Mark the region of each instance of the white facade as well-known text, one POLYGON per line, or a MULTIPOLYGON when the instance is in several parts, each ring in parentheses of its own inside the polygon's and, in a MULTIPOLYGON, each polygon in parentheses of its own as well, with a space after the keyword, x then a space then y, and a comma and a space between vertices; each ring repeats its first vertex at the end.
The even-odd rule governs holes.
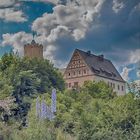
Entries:
POLYGON ((113 80, 105 78, 99 76, 95 76, 95 78, 94 78, 96 82, 104 81, 106 83, 113 89, 113 91, 117 93, 117 95, 125 95, 126 91, 126 84, 123 82, 113 80))

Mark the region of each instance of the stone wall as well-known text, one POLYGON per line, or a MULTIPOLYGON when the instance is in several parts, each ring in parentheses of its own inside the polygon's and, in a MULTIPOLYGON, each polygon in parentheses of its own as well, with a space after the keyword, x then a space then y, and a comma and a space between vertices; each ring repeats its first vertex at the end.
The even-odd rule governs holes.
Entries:
POLYGON ((34 57, 39 58, 43 58, 43 46, 41 45, 36 44, 32 45, 33 44, 27 44, 26 46, 25 44, 24 51, 24 56, 30 58, 36 58, 34 57))

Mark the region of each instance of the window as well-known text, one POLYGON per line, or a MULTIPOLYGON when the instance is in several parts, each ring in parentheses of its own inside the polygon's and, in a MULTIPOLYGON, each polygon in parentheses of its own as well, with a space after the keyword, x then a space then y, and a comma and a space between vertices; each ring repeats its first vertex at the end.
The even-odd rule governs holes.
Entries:
POLYGON ((78 82, 74 82, 74 88, 78 88, 78 82))
POLYGON ((110 86, 110 82, 108 82, 108 86, 110 86))
POLYGON ((120 86, 118 84, 118 90, 120 90, 120 86))
POLYGON ((79 76, 81 73, 81 71, 79 71, 79 76))
POLYGON ((86 74, 86 70, 84 70, 84 74, 86 74))
POLYGON ((66 82, 65 87, 68 88, 68 83, 67 84, 66 82))
POLYGON ((74 70, 73 75, 75 75, 75 71, 74 70))
POLYGON ((113 83, 113 87, 115 90, 115 83, 113 83))
POLYGON ((122 87, 122 92, 123 90, 123 85, 122 87))
POLYGON ((69 83, 69 89, 71 87, 71 83, 69 83))
POLYGON ((68 77, 69 76, 72 74, 68 73, 68 77))

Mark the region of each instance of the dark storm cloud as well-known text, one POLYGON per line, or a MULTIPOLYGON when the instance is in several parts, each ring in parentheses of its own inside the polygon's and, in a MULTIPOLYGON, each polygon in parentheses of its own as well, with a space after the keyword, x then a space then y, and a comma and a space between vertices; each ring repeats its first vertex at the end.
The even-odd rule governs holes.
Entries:
POLYGON ((64 38, 56 42, 59 44, 60 48, 59 47, 59 52, 57 52, 56 57, 59 58, 63 59, 65 61, 66 58, 64 54, 68 54, 69 57, 75 48, 78 48, 86 50, 91 50, 95 53, 99 54, 101 53, 105 54, 105 56, 111 59, 118 64, 124 64, 124 65, 129 61, 130 53, 138 49, 140 49, 140 2, 137 0, 122 0, 123 4, 123 8, 121 9, 116 13, 113 10, 113 2, 112 0, 109 0, 105 1, 100 12, 100 17, 93 21, 86 36, 86 37, 78 42, 73 41, 71 38, 64 39, 64 38), (63 51, 64 53, 60 53, 63 51))

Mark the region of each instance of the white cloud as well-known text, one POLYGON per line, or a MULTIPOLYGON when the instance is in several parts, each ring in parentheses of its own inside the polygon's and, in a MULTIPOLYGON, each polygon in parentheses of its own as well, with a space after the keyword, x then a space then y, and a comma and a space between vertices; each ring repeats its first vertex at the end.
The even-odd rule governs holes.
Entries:
POLYGON ((138 71, 137 72, 137 77, 140 78, 140 70, 138 71))
POLYGON ((138 62, 137 71, 137 77, 140 78, 140 61, 138 62))
POLYGON ((16 0, 0 0, 0 7, 7 7, 11 6, 15 4, 16 0))
POLYGON ((133 68, 130 68, 124 67, 122 71, 121 75, 125 81, 129 81, 130 77, 129 79, 129 74, 131 70, 132 72, 133 68))
POLYGON ((69 33, 69 31, 67 27, 65 26, 57 26, 56 28, 52 29, 48 37, 47 38, 48 42, 52 42, 56 41, 56 40, 59 36, 63 36, 68 33, 69 33))
POLYGON ((135 49, 137 50, 132 50, 129 55, 129 62, 132 63, 138 63, 140 60, 140 49, 135 49))
MULTIPOLYGON (((19 33, 12 34, 6 33, 8 34, 3 34, 2 39, 3 37, 2 45, 3 47, 9 45, 13 47, 13 51, 15 52, 19 51, 18 52, 20 56, 24 56, 24 45, 31 42, 33 37, 32 38, 32 34, 27 33, 23 32, 17 32, 19 33)), ((54 54, 57 50, 57 46, 50 44, 49 45, 47 41, 46 43, 46 39, 44 35, 44 37, 40 36, 42 37, 38 36, 35 36, 35 39, 37 43, 43 44, 44 48, 44 58, 46 58, 50 60, 52 62, 56 64, 54 65, 58 65, 58 62, 60 61, 55 60, 54 54)))
POLYGON ((0 0, 0 6, 1 8, 14 6, 18 3, 26 1, 30 2, 28 1, 37 2, 41 2, 48 3, 57 4, 61 1, 57 0, 0 0))
POLYGON ((50 60, 51 60, 52 63, 56 62, 55 61, 54 55, 53 54, 56 50, 56 46, 52 45, 47 45, 49 46, 46 46, 44 50, 45 50, 43 56, 44 54, 44 58, 46 58, 50 60))
MULTIPOLYGON (((6 33, 8 34, 3 34, 3 38, 2 45, 3 47, 9 45, 13 47, 13 51, 15 52, 19 51, 18 52, 20 56, 24 56, 24 45, 31 42, 33 38, 32 36, 33 35, 28 33, 22 32, 17 32, 19 33, 12 34, 6 33)), ((53 44, 49 44, 46 40, 46 37, 40 36, 35 36, 35 41, 38 43, 42 44, 44 47, 43 55, 45 59, 49 59, 55 66, 60 67, 62 68, 66 66, 67 62, 62 62, 62 61, 55 58, 55 54, 58 50, 58 46, 53 44)))
POLYGON ((0 19, 1 19, 7 22, 23 22, 27 21, 27 19, 23 12, 21 11, 23 10, 17 10, 17 7, 20 7, 21 4, 19 3, 22 1, 18 0, 0 0, 0 19))
POLYGON ((8 34, 3 34, 2 38, 3 37, 2 47, 3 46, 9 45, 13 47, 14 52, 17 52, 18 50, 19 54, 19 55, 23 56, 23 51, 24 53, 23 48, 26 43, 30 43, 32 39, 32 35, 30 34, 28 34, 24 32, 17 32, 19 33, 12 34, 6 33, 8 34))
POLYGON ((13 8, 6 8, 4 9, 0 9, 0 19, 2 19, 8 22, 10 21, 13 22, 23 22, 27 21, 27 20, 22 11, 21 10, 17 11, 13 8))
POLYGON ((73 0, 72 2, 68 1, 66 5, 62 5, 60 4, 56 5, 53 9, 53 13, 49 14, 47 13, 43 14, 43 16, 38 18, 34 21, 32 26, 32 30, 36 31, 38 35, 45 35, 48 41, 50 42, 52 41, 53 42, 65 35, 69 35, 69 36, 74 38, 77 41, 85 37, 87 31, 90 27, 90 25, 99 14, 100 12, 101 7, 104 1, 104 0, 80 0, 73 0))
POLYGON ((49 1, 49 3, 58 4, 59 2, 59 0, 31 0, 29 1, 38 2, 44 2, 48 3, 49 1))
POLYGON ((66 5, 57 4, 53 9, 53 13, 44 13, 42 17, 37 18, 33 23, 32 28, 32 30, 37 32, 37 36, 36 39, 44 45, 44 57, 49 59, 57 66, 62 67, 66 66, 67 61, 65 63, 59 60, 56 60, 55 56, 54 56, 57 51, 59 46, 55 45, 54 45, 57 40, 62 37, 66 37, 67 36, 72 38, 76 41, 78 41, 83 38, 85 37, 86 33, 90 27, 90 25, 94 20, 95 17, 98 16, 101 7, 103 3, 103 0, 86 0, 88 1, 80 0, 75 0, 71 2, 69 0, 66 5))
POLYGON ((115 13, 117 13, 124 7, 124 3, 120 0, 113 0, 113 7, 112 8, 115 13))

